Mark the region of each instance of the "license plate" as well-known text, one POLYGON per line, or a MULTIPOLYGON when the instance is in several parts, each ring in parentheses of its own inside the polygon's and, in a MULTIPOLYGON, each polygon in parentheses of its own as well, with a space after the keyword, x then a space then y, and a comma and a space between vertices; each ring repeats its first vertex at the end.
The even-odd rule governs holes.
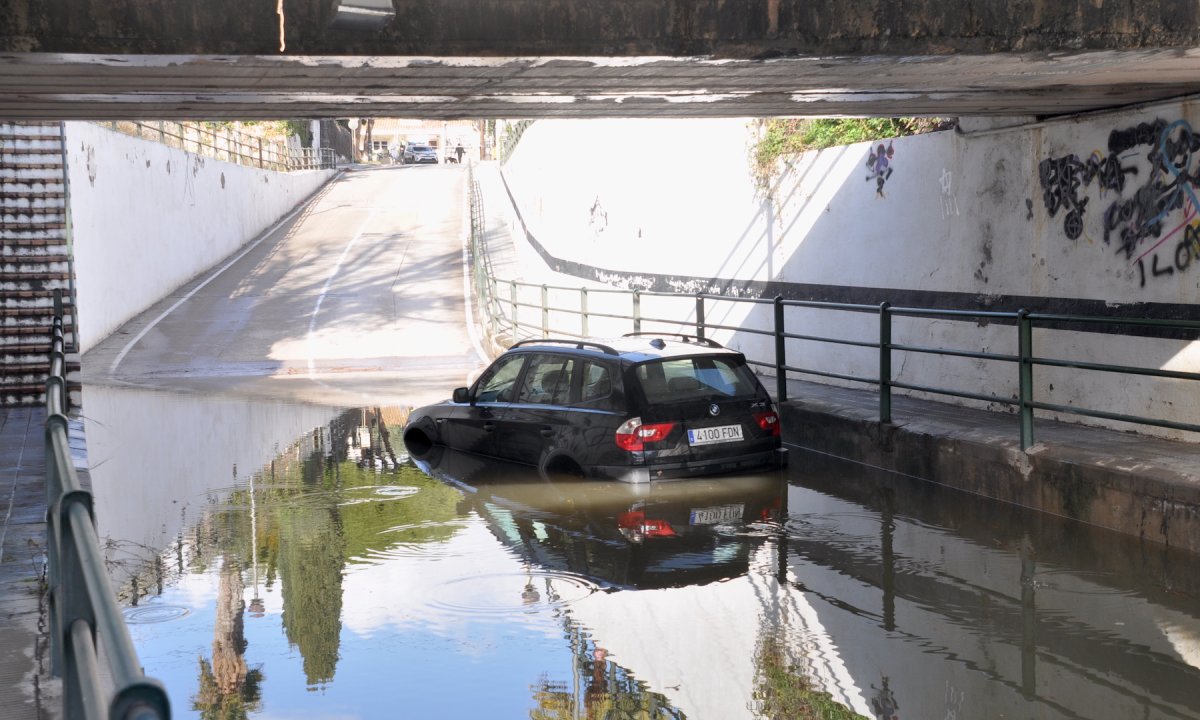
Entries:
POLYGON ((720 426, 688 429, 689 446, 698 446, 739 441, 743 439, 742 427, 737 425, 720 426))
POLYGON ((690 516, 690 525, 708 525, 733 523, 742 521, 744 509, 743 504, 730 504, 721 506, 692 509, 690 516))

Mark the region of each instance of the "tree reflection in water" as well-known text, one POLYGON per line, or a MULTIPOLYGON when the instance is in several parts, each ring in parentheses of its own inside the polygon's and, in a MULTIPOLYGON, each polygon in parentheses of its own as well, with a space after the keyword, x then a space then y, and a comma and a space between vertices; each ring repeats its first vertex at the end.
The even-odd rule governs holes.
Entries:
POLYGON ((685 715, 660 693, 649 690, 626 669, 610 659, 605 649, 595 644, 569 616, 563 614, 562 621, 571 645, 574 662, 571 683, 551 680, 549 674, 543 674, 538 683, 532 687, 535 707, 530 713, 531 720, 576 720, 582 718, 589 720, 683 720, 685 715))
POLYGON ((815 687, 811 679, 812 673, 806 671, 805 665, 808 661, 805 656, 796 657, 796 647, 788 643, 784 631, 764 621, 757 645, 754 660, 756 677, 753 695, 755 717, 764 720, 869 720, 848 707, 834 700, 830 694, 815 687))
POLYGON ((396 464, 389 438, 396 434, 407 413, 356 408, 287 447, 245 486, 232 492, 222 508, 204 516, 195 529, 190 571, 200 573, 224 557, 220 578, 220 595, 212 664, 201 659, 201 678, 195 706, 209 718, 244 717, 250 688, 257 703, 260 671, 245 671, 243 623, 245 581, 241 574, 243 566, 253 575, 255 587, 250 613, 256 618, 265 614, 258 594, 259 566, 264 566, 267 590, 280 581, 283 629, 288 642, 299 651, 308 686, 327 684, 334 679, 340 648, 344 567, 401 542, 418 543, 446 540, 455 530, 444 522, 455 518, 460 493, 413 471, 409 479, 419 482, 422 489, 404 502, 389 502, 378 494, 381 465, 396 464), (239 562, 244 548, 252 548, 247 562, 239 562), (227 680, 240 676, 245 680, 240 685, 227 680))
POLYGON ((249 670, 244 655, 247 645, 244 635, 243 612, 244 608, 243 593, 245 587, 237 561, 226 557, 220 572, 211 662, 199 657, 199 689, 193 700, 193 708, 201 713, 202 718, 216 720, 234 720, 247 718, 250 712, 258 709, 261 698, 260 682, 264 679, 260 669, 249 670))

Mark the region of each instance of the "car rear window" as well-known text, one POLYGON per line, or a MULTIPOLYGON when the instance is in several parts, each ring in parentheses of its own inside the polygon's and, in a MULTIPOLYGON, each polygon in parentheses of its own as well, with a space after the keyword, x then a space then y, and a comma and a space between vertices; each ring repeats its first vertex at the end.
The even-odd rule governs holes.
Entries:
POLYGON ((740 358, 697 357, 670 359, 645 363, 636 367, 636 375, 648 403, 660 403, 719 397, 730 398, 755 396, 758 385, 749 369, 740 358))

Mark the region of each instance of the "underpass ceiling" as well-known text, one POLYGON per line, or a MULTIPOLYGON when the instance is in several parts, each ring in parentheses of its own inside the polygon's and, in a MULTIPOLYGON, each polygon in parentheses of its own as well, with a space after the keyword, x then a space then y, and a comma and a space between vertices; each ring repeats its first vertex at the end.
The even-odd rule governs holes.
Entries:
POLYGON ((1200 0, 1043 0, 1021 2, 921 0, 258 0, 0 0, 0 117, 15 119, 248 119, 361 115, 430 118, 799 116, 804 115, 1058 115, 1164 99, 1200 92, 1200 0), (338 22, 347 11, 368 9, 381 19, 373 27, 338 22))
POLYGON ((0 117, 11 119, 270 119, 288 117, 402 116, 435 119, 577 117, 715 117, 843 115, 864 116, 932 115, 941 116, 1061 115, 1200 93, 1200 48, 1060 53, 908 56, 841 56, 719 60, 701 57, 555 58, 503 58, 299 56, 95 55, 36 53, 0 54, 0 117))

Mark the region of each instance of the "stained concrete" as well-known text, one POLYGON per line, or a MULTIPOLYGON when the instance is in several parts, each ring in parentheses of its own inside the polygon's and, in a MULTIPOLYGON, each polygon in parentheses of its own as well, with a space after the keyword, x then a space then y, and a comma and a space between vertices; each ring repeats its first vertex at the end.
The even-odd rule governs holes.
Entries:
POLYGON ((401 117, 426 119, 656 117, 885 116, 999 116, 1060 115, 1137 104, 1200 93, 1200 49, 1076 50, 1048 53, 943 54, 932 46, 926 55, 785 56, 762 59, 720 59, 709 56, 659 57, 428 57, 295 55, 82 55, 0 51, 0 118, 106 120, 153 119, 273 120, 282 117, 401 117))
POLYGON ((1007 51, 1050 52, 1065 50, 1164 47, 1186 49, 1200 45, 1200 7, 1196 3, 1137 0, 1115 3, 1062 0, 1016 3, 970 0, 949 6, 941 0, 874 1, 850 0, 630 0, 611 2, 578 0, 394 0, 395 17, 378 31, 331 27, 339 3, 328 0, 288 0, 284 3, 209 0, 203 4, 155 0, 7 0, 0 12, 0 49, 63 53, 119 53, 268 55, 277 53, 382 56, 634 56, 708 55, 752 59, 802 54, 819 56, 982 53, 1007 51))

